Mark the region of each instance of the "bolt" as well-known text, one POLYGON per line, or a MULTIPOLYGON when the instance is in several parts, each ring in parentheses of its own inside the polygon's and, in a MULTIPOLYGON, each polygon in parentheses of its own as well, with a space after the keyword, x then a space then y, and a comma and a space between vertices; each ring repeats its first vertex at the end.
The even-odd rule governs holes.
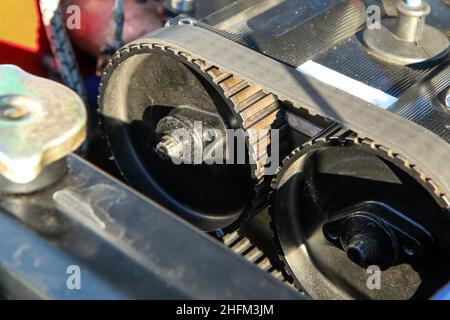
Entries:
POLYGON ((376 241, 368 236, 361 234, 356 234, 351 240, 346 250, 346 253, 349 259, 359 265, 365 267, 369 266, 373 262, 376 257, 377 253, 376 241))
POLYGON ((164 135, 161 139, 161 141, 157 144, 156 149, 158 153, 162 158, 167 159, 180 158, 183 154, 184 149, 183 144, 182 142, 169 135, 164 135))

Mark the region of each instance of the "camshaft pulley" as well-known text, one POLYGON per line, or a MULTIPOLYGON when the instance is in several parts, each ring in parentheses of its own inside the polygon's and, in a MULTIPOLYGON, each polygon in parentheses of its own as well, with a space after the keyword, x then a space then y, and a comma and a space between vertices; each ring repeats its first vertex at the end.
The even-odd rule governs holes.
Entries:
MULTIPOLYGON (((226 227, 238 220, 245 220, 267 204, 268 181, 265 176, 265 167, 271 161, 271 129, 283 129, 283 120, 280 114, 278 100, 274 95, 267 93, 259 86, 174 47, 147 43, 142 45, 132 44, 124 48, 115 55, 106 70, 102 81, 100 102, 103 128, 115 159, 127 181, 139 190, 153 197, 202 229, 208 231, 226 227), (222 151, 225 156, 221 159, 216 153, 222 151)), ((278 130, 276 142, 286 140, 278 137, 286 131, 278 130)), ((277 157, 280 149, 276 146, 277 157)))

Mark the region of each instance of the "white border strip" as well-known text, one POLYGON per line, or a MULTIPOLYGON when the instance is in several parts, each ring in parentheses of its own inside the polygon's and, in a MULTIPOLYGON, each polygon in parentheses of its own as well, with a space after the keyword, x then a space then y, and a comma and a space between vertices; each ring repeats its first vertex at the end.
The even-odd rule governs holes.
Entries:
POLYGON ((309 60, 298 67, 297 70, 302 73, 350 94, 361 99, 377 106, 383 109, 386 109, 396 102, 398 99, 378 89, 369 86, 365 84, 326 67, 311 60, 309 60))

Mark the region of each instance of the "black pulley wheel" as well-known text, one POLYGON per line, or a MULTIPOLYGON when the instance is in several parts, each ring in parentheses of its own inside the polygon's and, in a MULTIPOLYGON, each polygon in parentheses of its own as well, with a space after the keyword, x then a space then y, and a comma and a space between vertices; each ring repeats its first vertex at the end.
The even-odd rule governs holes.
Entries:
MULTIPOLYGON (((249 160, 249 145, 254 139, 244 137, 244 150, 246 161, 222 164, 175 164, 166 157, 162 157, 161 153, 179 154, 180 150, 175 141, 164 134, 173 123, 175 128, 199 121, 205 122, 203 117, 220 119, 213 124, 203 123, 206 127, 211 126, 222 131, 240 129, 248 130, 253 125, 260 129, 270 125, 276 120, 278 103, 275 97, 225 71, 212 66, 206 66, 202 60, 194 60, 185 54, 150 45, 135 49, 132 44, 130 51, 122 51, 113 58, 102 79, 99 102, 102 127, 115 160, 127 182, 138 190, 158 201, 205 231, 212 231, 229 226, 238 220, 244 220, 252 215, 261 204, 267 203, 267 181, 262 174, 265 158, 258 158, 253 164, 249 160), (258 114, 248 119, 253 104, 257 104, 258 114), (186 116, 186 112, 179 114, 181 109, 189 109, 193 116, 186 116), (244 109, 239 103, 245 104, 245 113, 238 113, 244 109), (234 97, 246 97, 242 101, 234 97)), ((241 148, 243 144, 235 143, 233 148, 241 148)), ((235 155, 243 150, 234 150, 235 155)))
POLYGON ((448 210, 440 207, 433 193, 419 177, 387 153, 373 149, 356 138, 332 137, 317 140, 297 149, 287 158, 273 183, 271 203, 272 226, 281 257, 296 285, 316 299, 395 299, 428 298, 450 280, 450 218, 448 210))

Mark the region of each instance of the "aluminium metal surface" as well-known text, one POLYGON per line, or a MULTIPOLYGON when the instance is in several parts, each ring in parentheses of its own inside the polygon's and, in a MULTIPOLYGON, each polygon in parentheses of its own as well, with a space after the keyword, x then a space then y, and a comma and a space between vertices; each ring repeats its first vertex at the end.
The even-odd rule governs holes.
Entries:
POLYGON ((69 155, 67 160, 69 169, 67 175, 58 183, 40 192, 24 196, 0 196, 0 296, 5 298, 106 299, 302 299, 300 295, 257 267, 245 261, 220 244, 186 223, 168 211, 105 174, 75 155, 69 155), (65 283, 70 275, 66 271, 71 264, 81 268, 81 290, 69 290, 65 283))

